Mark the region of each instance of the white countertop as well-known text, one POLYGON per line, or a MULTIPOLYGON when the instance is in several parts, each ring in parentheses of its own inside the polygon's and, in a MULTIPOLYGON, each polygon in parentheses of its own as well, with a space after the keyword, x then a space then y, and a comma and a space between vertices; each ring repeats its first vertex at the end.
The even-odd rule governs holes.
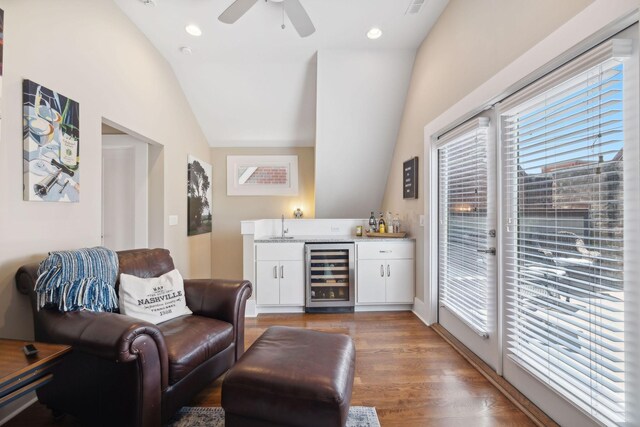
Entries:
POLYGON ((288 242, 319 243, 350 242, 358 242, 395 241, 399 241, 416 240, 411 237, 398 238, 388 237, 373 237, 349 235, 308 235, 306 236, 292 236, 292 238, 283 239, 279 238, 260 237, 254 239, 254 243, 284 243, 288 242))

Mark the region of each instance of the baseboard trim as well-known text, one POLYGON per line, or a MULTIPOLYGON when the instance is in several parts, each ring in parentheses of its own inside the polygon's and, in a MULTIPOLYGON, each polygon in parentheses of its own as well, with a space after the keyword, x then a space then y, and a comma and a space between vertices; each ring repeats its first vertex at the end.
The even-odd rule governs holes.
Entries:
MULTIPOLYGON (((305 312, 305 306, 257 306, 255 302, 256 301, 248 300, 245 312, 245 317, 255 317, 260 314, 280 314, 303 313, 305 312)), ((408 304, 387 304, 383 305, 354 305, 354 312, 372 312, 395 311, 412 311, 412 305, 408 304)), ((418 317, 422 318, 416 313, 418 317)))
POLYGON ((25 400, 25 402, 10 412, 6 414, 2 414, 2 418, 0 420, 0 426, 3 425, 26 409, 28 407, 32 405, 37 402, 37 398, 34 392, 32 392, 11 403, 16 403, 22 401, 20 400, 25 400))
POLYGON ((426 313, 426 304, 421 300, 417 298, 414 298, 414 303, 412 311, 416 316, 421 321, 427 326, 431 326, 427 321, 425 317, 426 317, 424 313, 426 313))
POLYGON ((505 379, 497 374, 494 370, 445 329, 442 325, 436 323, 430 326, 433 330, 447 342, 464 358, 517 407, 531 419, 533 423, 540 427, 561 427, 505 379))
POLYGON ((372 312, 393 311, 412 311, 412 306, 408 304, 391 304, 389 305, 386 304, 382 305, 355 305, 355 312, 372 312))
POLYGON ((256 306, 256 314, 277 314, 298 313, 304 313, 304 306, 256 306))
POLYGON ((246 301, 245 312, 245 317, 250 317, 248 318, 257 317, 256 305, 256 301, 254 299, 250 299, 246 301))

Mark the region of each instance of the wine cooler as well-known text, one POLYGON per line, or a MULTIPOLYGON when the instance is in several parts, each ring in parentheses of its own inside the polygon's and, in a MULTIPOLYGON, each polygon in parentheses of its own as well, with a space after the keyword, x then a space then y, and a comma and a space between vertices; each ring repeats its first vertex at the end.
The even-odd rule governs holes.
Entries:
POLYGON ((355 297, 354 292, 355 275, 354 258, 354 243, 337 243, 325 244, 305 244, 306 276, 306 312, 352 312, 354 308, 355 297))

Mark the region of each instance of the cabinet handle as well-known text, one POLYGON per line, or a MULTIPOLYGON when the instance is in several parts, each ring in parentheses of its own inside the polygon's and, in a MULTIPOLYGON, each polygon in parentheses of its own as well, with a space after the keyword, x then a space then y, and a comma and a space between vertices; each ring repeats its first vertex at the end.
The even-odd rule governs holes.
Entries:
POLYGON ((380 250, 379 253, 392 253, 392 250, 380 250))
POLYGON ((278 278, 277 271, 277 266, 274 266, 273 269, 273 276, 276 280, 278 278))
POLYGON ((384 267, 382 264, 380 267, 380 273, 381 277, 384 277, 384 267))
POLYGON ((387 277, 390 277, 391 272, 390 271, 390 266, 388 263, 387 268, 387 277))
POLYGON ((284 278, 284 266, 281 266, 280 269, 280 278, 284 278))

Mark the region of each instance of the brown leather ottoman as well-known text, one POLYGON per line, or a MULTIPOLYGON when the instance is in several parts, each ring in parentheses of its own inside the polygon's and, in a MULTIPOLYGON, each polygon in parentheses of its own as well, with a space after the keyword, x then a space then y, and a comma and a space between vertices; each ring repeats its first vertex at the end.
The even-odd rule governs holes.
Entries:
POLYGON ((355 369, 355 347, 349 336, 287 327, 271 327, 253 344, 227 374, 222 385, 222 406, 225 411, 225 426, 229 427, 322 426, 345 426, 349 409, 355 369))

